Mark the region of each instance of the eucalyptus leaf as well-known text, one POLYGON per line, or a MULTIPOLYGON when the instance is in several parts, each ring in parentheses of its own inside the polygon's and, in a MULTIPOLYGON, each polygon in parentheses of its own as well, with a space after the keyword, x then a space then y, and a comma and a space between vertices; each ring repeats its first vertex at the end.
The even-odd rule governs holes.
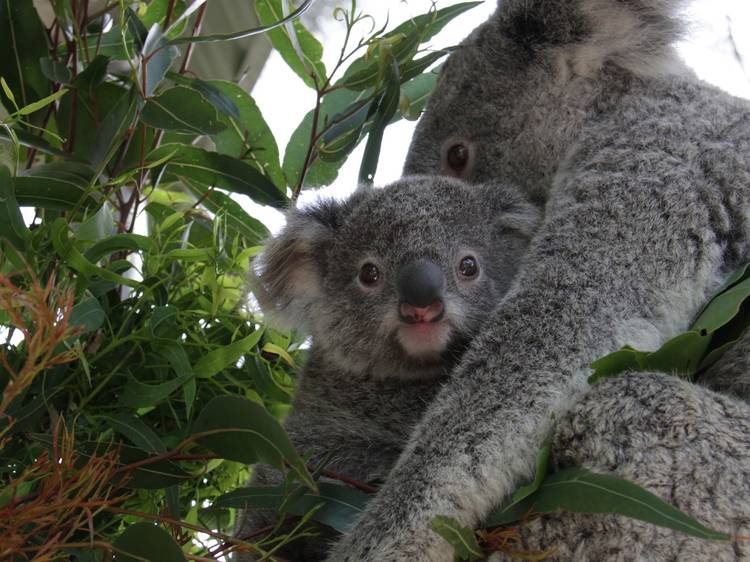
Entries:
POLYGON ((68 210, 78 207, 97 207, 97 203, 90 194, 89 186, 93 178, 93 171, 87 166, 71 162, 56 162, 36 166, 23 172, 15 178, 15 186, 16 198, 20 206, 32 206, 57 210, 68 210))
POLYGON ((193 428, 194 434, 200 435, 198 442, 223 458, 251 464, 262 461, 281 469, 286 463, 302 484, 313 490, 317 490, 317 485, 312 479, 302 459, 298 456, 281 425, 261 406, 253 402, 233 396, 219 396, 210 401, 200 412, 193 428))
POLYGON ((220 122, 215 108, 198 91, 182 86, 177 86, 164 91, 160 94, 149 99, 146 103, 142 111, 141 117, 146 124, 158 129, 170 130, 185 133, 204 134, 209 135, 218 133, 227 127, 220 122))
POLYGON ((479 560, 485 555, 478 544, 473 530, 467 527, 460 525, 455 519, 445 516, 435 516, 431 522, 431 529, 442 537, 454 548, 454 553, 457 560, 479 560))
POLYGON ((195 364, 194 369, 196 376, 202 378, 210 378, 225 368, 236 363, 240 358, 259 342, 260 338, 263 334, 263 330, 257 330, 246 337, 235 341, 230 344, 212 350, 202 356, 195 364))
MULTIPOLYGON (((275 48, 289 66, 309 87, 314 88, 316 83, 321 86, 326 82, 326 70, 322 61, 323 47, 298 20, 294 20, 291 25, 282 26, 268 31, 267 35, 275 48)), ((255 7, 256 13, 261 24, 268 25, 284 19, 281 0, 255 0, 255 7)))
POLYGON ((141 419, 135 416, 123 414, 117 414, 110 416, 101 416, 105 421, 109 425, 118 433, 124 436, 140 449, 150 453, 162 453, 166 452, 166 448, 161 440, 152 429, 147 426, 141 419))
POLYGON ((21 213, 14 189, 14 181, 8 168, 4 166, 0 166, 0 239, 5 239, 17 248, 22 249, 24 244, 30 233, 21 213))
POLYGON ((179 55, 179 50, 175 47, 168 44, 168 40, 162 32, 158 24, 154 24, 149 30, 144 45, 140 63, 141 67, 145 66, 145 72, 140 68, 137 75, 141 77, 142 82, 141 86, 144 96, 148 98, 152 96, 159 85, 163 80, 174 61, 179 55))
MULTIPOLYGON (((285 506, 285 511, 291 514, 302 516, 317 506, 322 506, 311 516, 313 520, 343 533, 347 532, 363 511, 366 503, 370 500, 370 496, 351 487, 330 483, 320 483, 318 494, 306 491, 285 506)), ((214 501, 213 507, 232 507, 242 509, 272 509, 277 510, 283 506, 290 493, 281 486, 274 487, 247 487, 238 489, 220 496, 214 501)))
MULTIPOLYGON (((650 492, 631 482, 613 475, 596 474, 579 467, 572 467, 553 474, 546 478, 537 492, 512 507, 519 507, 522 503, 526 511, 543 514, 556 512, 562 510, 577 513, 610 513, 626 516, 660 526, 676 530, 691 536, 711 540, 728 540, 730 535, 710 529, 650 492)), ((494 526, 508 522, 506 515, 501 510, 487 517, 486 526, 494 526)))
POLYGON ((125 530, 112 544, 114 555, 114 562, 186 562, 187 560, 181 549, 168 533, 162 529, 149 522, 141 522, 128 526, 125 530))
MULTIPOLYGON (((24 107, 50 94, 51 90, 51 83, 42 71, 40 59, 48 57, 47 37, 32 0, 0 0, 0 74, 6 81, 17 105, 24 107)), ((13 113, 16 108, 5 95, 0 94, 0 100, 9 113, 13 113)))
POLYGON ((394 58, 386 67, 385 77, 386 88, 378 102, 377 108, 374 113, 373 123, 369 131, 368 138, 363 156, 359 173, 359 183, 373 184, 378 162, 384 130, 397 110, 400 97, 400 90, 399 71, 397 62, 394 58))
POLYGON ((225 155, 207 151, 196 147, 173 144, 166 144, 150 154, 147 160, 154 161, 171 154, 167 163, 157 169, 156 174, 163 170, 176 177, 194 181, 205 187, 216 187, 247 195, 256 202, 282 208, 286 203, 286 197, 270 180, 244 161, 225 155))
POLYGON ((106 319, 107 315, 96 298, 86 297, 74 305, 69 321, 69 324, 73 326, 79 326, 83 328, 82 334, 89 333, 95 331, 101 327, 106 319))

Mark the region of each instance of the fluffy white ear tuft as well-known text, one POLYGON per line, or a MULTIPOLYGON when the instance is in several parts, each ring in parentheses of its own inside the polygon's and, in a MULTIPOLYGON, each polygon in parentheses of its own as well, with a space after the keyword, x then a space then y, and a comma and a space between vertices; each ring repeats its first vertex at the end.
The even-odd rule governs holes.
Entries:
POLYGON ((288 213, 286 225, 280 234, 268 242, 265 249, 253 264, 254 274, 250 281, 252 290, 264 311, 272 321, 288 328, 308 328, 315 302, 322 297, 322 275, 327 248, 334 238, 341 204, 329 199, 304 210, 293 210, 288 213))

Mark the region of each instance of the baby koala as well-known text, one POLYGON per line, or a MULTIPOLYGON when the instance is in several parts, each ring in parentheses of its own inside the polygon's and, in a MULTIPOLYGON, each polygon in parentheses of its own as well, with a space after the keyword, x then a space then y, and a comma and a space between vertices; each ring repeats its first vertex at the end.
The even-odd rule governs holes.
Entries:
MULTIPOLYGON (((540 221, 541 211, 526 200, 520 191, 509 187, 469 185, 448 177, 409 176, 381 189, 361 188, 345 202, 327 200, 302 210, 291 210, 284 230, 268 244, 260 258, 256 293, 271 321, 278 320, 312 335, 312 347, 301 374, 292 409, 284 425, 299 453, 312 453, 313 464, 331 454, 326 468, 359 481, 374 483, 384 480, 402 450, 413 427, 489 311, 493 309, 510 286, 529 241, 540 221)), ((326 539, 292 543, 281 556, 293 560, 317 560, 325 557, 326 539)), ((273 513, 246 511, 238 533, 240 537, 268 524, 273 513)), ((256 468, 253 485, 276 484, 281 474, 267 467, 256 468)))

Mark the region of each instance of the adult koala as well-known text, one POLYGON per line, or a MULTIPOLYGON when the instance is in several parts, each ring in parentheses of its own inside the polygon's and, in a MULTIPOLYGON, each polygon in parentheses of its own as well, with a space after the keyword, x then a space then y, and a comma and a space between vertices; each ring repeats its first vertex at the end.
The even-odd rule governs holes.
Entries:
MULTIPOLYGON (((584 396, 590 362, 626 344, 652 350, 683 330, 725 276, 750 256, 750 106, 699 81, 678 59, 671 46, 682 30, 676 12, 684 2, 664 0, 504 0, 490 20, 475 30, 450 57, 412 144, 406 173, 440 172, 487 183, 499 178, 523 186, 533 198, 546 204, 546 218, 531 244, 520 276, 420 422, 383 488, 350 533, 335 546, 330 561, 449 561, 453 550, 429 528, 434 515, 447 515, 473 527, 532 473, 536 451, 556 420, 562 420, 556 442, 571 445, 559 460, 630 476, 710 525, 745 536, 750 530, 750 443, 747 405, 664 375, 633 374, 601 384, 584 396)), ((744 543, 705 543, 614 517, 553 519, 537 526, 533 545, 554 546, 562 559, 736 559, 750 556, 744 543), (649 539, 662 541, 652 549, 649 539)))

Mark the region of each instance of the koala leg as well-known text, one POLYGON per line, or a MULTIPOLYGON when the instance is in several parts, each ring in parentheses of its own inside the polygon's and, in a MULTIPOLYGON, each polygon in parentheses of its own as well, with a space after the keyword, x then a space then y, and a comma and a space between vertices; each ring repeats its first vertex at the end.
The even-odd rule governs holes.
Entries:
MULTIPOLYGON (((595 472, 614 474, 636 482, 711 528, 736 536, 750 536, 750 406, 736 399, 715 393, 677 378, 660 374, 635 373, 600 382, 557 424, 552 460, 557 467, 581 465, 595 472)), ((750 559, 750 543, 736 540, 725 542, 704 540, 621 516, 556 513, 529 522, 521 527, 519 551, 554 549, 550 559, 585 561, 684 560, 729 561, 750 559)), ((493 562, 510 559, 498 553, 489 558, 493 562)))

